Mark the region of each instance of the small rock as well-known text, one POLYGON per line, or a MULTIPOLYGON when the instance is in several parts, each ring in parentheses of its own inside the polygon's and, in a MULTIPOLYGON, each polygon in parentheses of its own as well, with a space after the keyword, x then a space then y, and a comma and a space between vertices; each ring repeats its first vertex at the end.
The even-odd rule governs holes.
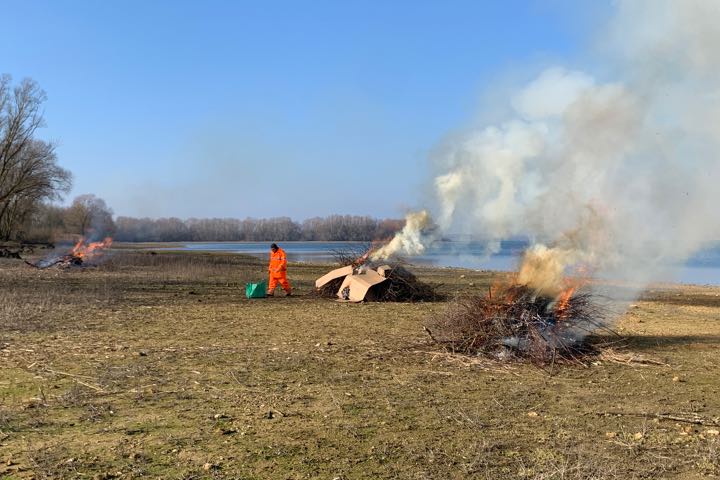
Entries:
POLYGON ((642 439, 644 435, 640 432, 638 432, 633 435, 634 440, 640 440, 642 439))
POLYGON ((222 413, 218 413, 213 416, 213 418, 217 420, 218 419, 225 419, 229 418, 226 414, 222 413))
POLYGON ((606 432, 606 434, 605 434, 607 438, 613 438, 617 436, 616 432, 606 432))
POLYGON ((475 285, 474 282, 469 282, 468 285, 469 286, 473 287, 475 285))
POLYGON ((274 414, 272 410, 270 410, 265 414, 265 418, 268 419, 272 419, 274 418, 274 414))
POLYGON ((672 379, 673 382, 680 382, 681 380, 679 376, 674 376, 672 379))
POLYGON ((527 416, 530 417, 538 417, 538 413, 533 411, 529 412, 528 412, 527 416))
POLYGON ((709 429, 705 431, 705 434, 715 436, 720 435, 720 430, 714 429, 709 429))
POLYGON ((204 470, 209 471, 214 466, 210 463, 208 462, 204 464, 203 467, 204 470))
POLYGON ((464 279, 465 277, 465 275, 463 274, 462 275, 461 274, 459 278, 461 279, 464 279))

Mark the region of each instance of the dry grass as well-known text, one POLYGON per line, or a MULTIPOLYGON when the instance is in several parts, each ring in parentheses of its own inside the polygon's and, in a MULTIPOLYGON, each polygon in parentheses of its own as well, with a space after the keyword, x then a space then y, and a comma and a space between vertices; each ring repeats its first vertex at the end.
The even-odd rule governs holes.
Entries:
MULTIPOLYGON (((1 326, 0 378, 0 478, 173 478, 514 479, 682 479, 718 475, 718 436, 708 433, 714 427, 684 423, 654 414, 689 414, 712 420, 720 409, 716 368, 720 361, 720 307, 710 303, 718 289, 683 288, 648 292, 638 306, 621 319, 617 329, 626 336, 626 347, 585 366, 559 366, 552 376, 534 367, 437 352, 422 329, 423 320, 444 310, 445 303, 369 303, 352 306, 306 295, 325 266, 290 265, 289 274, 299 297, 251 300, 243 297, 244 280, 265 278, 264 263, 240 256, 175 255, 122 252, 95 269, 40 272, 9 261, 0 263, 1 326)), ((422 281, 442 283, 445 295, 470 295, 487 291, 495 276, 489 273, 417 268, 422 281)))

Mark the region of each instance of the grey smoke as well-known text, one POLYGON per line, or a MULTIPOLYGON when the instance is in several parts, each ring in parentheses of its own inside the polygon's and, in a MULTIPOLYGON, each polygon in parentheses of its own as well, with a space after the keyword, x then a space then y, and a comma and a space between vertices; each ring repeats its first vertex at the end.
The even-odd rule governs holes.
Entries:
POLYGON ((611 78, 598 79, 590 73, 559 66, 548 68, 507 100, 513 114, 503 122, 468 131, 462 138, 450 142, 434 161, 441 172, 434 181, 436 197, 435 219, 443 231, 475 234, 498 246, 500 240, 515 236, 529 236, 532 241, 560 249, 569 263, 587 265, 597 273, 639 283, 663 279, 669 265, 678 264, 703 247, 720 239, 720 187, 720 48, 720 2, 713 0, 618 1, 616 14, 602 35, 609 55, 602 64, 602 72, 612 72, 611 78))

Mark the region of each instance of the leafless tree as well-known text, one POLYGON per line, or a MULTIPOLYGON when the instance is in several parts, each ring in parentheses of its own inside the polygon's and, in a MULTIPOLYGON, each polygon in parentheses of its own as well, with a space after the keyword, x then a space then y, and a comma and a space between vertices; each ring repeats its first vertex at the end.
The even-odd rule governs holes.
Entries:
POLYGON ((71 183, 71 174, 66 170, 58 166, 54 145, 36 138, 36 130, 44 125, 43 114, 41 107, 47 97, 34 81, 26 79, 16 86, 11 86, 11 77, 3 74, 0 78, 0 241, 19 236, 19 227, 43 201, 57 199, 61 193, 69 191, 71 183))
POLYGON ((112 216, 112 210, 109 208, 104 200, 92 194, 84 194, 75 198, 66 212, 66 226, 70 228, 72 233, 76 233, 85 236, 91 236, 102 237, 110 235, 115 232, 115 226, 112 216))

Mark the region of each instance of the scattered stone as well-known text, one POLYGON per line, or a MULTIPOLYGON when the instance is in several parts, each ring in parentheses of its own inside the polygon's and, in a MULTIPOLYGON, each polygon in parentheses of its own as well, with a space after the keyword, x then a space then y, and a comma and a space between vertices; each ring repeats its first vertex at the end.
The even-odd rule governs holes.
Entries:
POLYGON ((638 432, 634 434, 633 437, 634 440, 640 440, 645 436, 640 432, 638 432))
POLYGON ((720 430, 714 429, 709 429, 705 431, 705 434, 715 436, 720 435, 720 430))
POLYGON ((539 416, 537 412, 531 411, 532 412, 528 412, 527 416, 530 417, 537 417, 539 416))
POLYGON ((606 434, 605 434, 607 438, 615 438, 617 434, 615 433, 617 432, 606 432, 606 434))

